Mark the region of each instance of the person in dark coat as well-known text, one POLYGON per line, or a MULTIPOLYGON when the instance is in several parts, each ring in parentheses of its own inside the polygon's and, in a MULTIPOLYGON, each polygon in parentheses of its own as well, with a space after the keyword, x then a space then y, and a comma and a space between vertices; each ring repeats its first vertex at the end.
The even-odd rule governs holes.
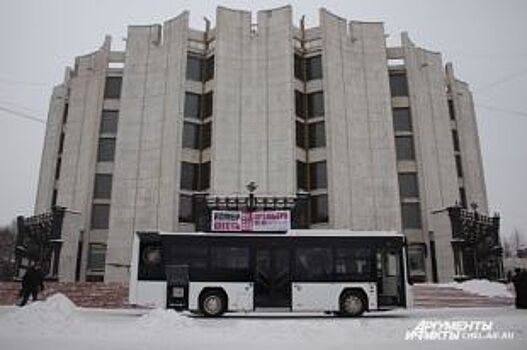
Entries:
POLYGON ((527 271, 518 269, 516 269, 514 275, 512 279, 516 294, 515 304, 516 308, 523 309, 527 308, 527 271))
POLYGON ((27 269, 22 281, 22 288, 20 293, 22 297, 22 300, 19 306, 24 306, 28 301, 31 294, 32 300, 35 301, 38 299, 38 295, 39 291, 44 290, 44 282, 43 284, 44 277, 39 265, 32 265, 27 269))

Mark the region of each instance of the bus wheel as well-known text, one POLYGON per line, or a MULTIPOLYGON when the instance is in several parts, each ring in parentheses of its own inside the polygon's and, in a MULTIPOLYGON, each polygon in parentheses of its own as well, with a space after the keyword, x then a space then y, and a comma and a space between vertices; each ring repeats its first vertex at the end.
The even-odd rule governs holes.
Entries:
POLYGON ((205 316, 210 317, 216 317, 221 315, 224 313, 226 305, 226 299, 223 292, 218 290, 213 290, 211 291, 205 292, 201 298, 200 310, 205 316))
POLYGON ((362 315, 366 308, 366 304, 364 296, 360 292, 356 291, 346 291, 342 296, 340 302, 340 314, 343 316, 356 317, 362 315))

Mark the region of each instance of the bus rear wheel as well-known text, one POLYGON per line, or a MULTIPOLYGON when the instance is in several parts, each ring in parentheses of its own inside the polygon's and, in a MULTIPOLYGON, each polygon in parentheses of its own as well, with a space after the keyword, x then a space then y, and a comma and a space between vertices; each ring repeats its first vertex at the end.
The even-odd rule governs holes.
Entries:
POLYGON ((361 292, 355 291, 346 291, 342 296, 340 302, 340 315, 345 316, 352 317, 356 317, 362 315, 366 309, 366 302, 364 297, 361 292))
POLYGON ((220 316, 225 312, 226 304, 226 299, 223 292, 214 290, 205 292, 201 298, 200 306, 200 310, 205 316, 210 317, 216 317, 220 316))

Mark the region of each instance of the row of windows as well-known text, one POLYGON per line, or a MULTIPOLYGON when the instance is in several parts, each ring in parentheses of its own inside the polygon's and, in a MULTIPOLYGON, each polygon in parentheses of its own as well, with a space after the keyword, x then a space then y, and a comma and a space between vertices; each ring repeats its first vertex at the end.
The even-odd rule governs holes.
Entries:
POLYGON ((325 127, 325 123, 321 122, 311 123, 306 126, 305 124, 297 121, 296 124, 296 145, 303 149, 308 149, 326 146, 325 127), (306 141, 305 137, 306 129, 307 127, 308 137, 306 141), (307 142, 307 146, 305 143, 307 142))
POLYGON ((294 74, 296 78, 302 81, 306 81, 318 79, 322 79, 322 70, 321 57, 320 55, 304 58, 298 55, 294 55, 294 74))
POLYGON ((183 128, 183 147, 193 149, 203 150, 211 146, 211 127, 212 123, 210 122, 203 124, 199 124, 185 121, 183 128))
POLYGON ((204 191, 210 187, 210 162, 199 164, 186 162, 182 162, 181 165, 180 188, 184 190, 195 191, 204 191))
POLYGON ((188 55, 187 60, 186 79, 194 81, 203 82, 213 79, 214 75, 214 56, 208 57, 210 58, 205 58, 193 55, 188 55))
POLYGON ((324 95, 322 91, 306 94, 299 91, 295 90, 295 107, 296 115, 302 119, 319 117, 324 115, 324 95))
POLYGON ((213 93, 209 92, 203 95, 187 92, 185 94, 184 117, 199 119, 204 119, 212 115, 213 97, 213 93))

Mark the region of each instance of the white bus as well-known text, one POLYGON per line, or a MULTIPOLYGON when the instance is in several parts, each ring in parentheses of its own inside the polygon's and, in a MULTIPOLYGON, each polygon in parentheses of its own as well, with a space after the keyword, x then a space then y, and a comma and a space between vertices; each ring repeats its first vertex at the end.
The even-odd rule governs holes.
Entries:
POLYGON ((132 257, 129 299, 131 304, 155 307, 165 307, 196 312, 210 317, 219 316, 226 312, 273 311, 322 311, 348 316, 358 316, 367 311, 382 310, 408 306, 411 300, 407 280, 404 236, 395 232, 328 230, 314 230, 291 230, 284 234, 258 233, 188 233, 138 232, 135 237, 132 257))

